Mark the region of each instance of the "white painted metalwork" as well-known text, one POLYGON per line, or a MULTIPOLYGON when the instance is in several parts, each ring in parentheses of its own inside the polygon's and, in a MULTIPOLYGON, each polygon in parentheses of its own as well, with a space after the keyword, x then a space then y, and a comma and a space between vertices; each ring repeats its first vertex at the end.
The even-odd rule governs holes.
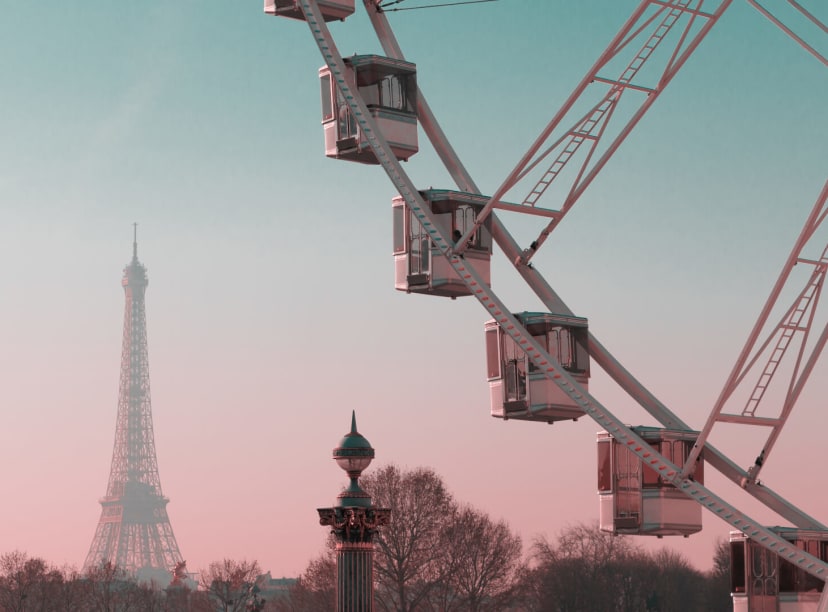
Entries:
MULTIPOLYGON (((817 258, 804 257, 804 249, 814 246, 811 240, 828 215, 828 181, 826 181, 798 238, 703 428, 693 452, 693 459, 699 454, 716 423, 723 422, 769 427, 770 432, 763 446, 756 451, 758 457, 741 481, 742 486, 755 482, 804 387, 828 339, 828 323, 823 329, 813 347, 807 344, 818 302, 828 269, 828 244, 819 248, 817 258), (795 360, 788 382, 784 402, 771 417, 758 416, 757 411, 762 403, 766 391, 773 381, 779 365, 792 346, 795 360), (792 285, 791 274, 795 266, 808 266, 813 269, 805 284, 781 318, 760 343, 760 338, 767 325, 771 313, 780 300, 784 289, 792 285), (738 414, 724 412, 728 401, 751 373, 755 372, 759 370, 745 405, 738 414)), ((682 474, 687 477, 691 472, 692 463, 688 463, 682 474)))
MULTIPOLYGON (((395 288, 399 290, 454 298, 471 295, 468 288, 442 255, 429 234, 400 196, 392 199, 395 271, 395 288)), ((463 192, 430 189, 419 192, 446 234, 450 235, 455 242, 472 225, 487 200, 485 196, 463 192)), ((471 239, 464 256, 466 264, 474 268, 489 286, 492 248, 491 223, 486 221, 471 239)))
MULTIPOLYGON (((828 573, 826 562, 793 546, 774 532, 758 523, 695 480, 662 455, 591 396, 528 332, 517 317, 513 316, 480 275, 460 257, 465 239, 456 249, 405 173, 368 111, 328 31, 315 0, 297 0, 305 15, 309 28, 338 87, 369 142, 380 164, 441 255, 508 336, 525 350, 528 360, 567 395, 573 403, 605 429, 616 441, 684 494, 780 558, 794 563, 804 571, 824 581, 828 573)), ((654 7, 661 20, 650 40, 661 40, 658 29, 673 26, 675 17, 683 15, 706 21, 695 36, 686 28, 657 86, 651 93, 662 90, 730 4, 731 0, 723 0, 713 12, 702 12, 699 1, 643 1, 602 57, 615 55, 656 18, 650 16, 640 25, 636 25, 648 9, 654 7)), ((633 397, 665 426, 690 429, 645 389, 590 335, 589 354, 633 397)), ((514 263, 519 272, 552 312, 571 313, 528 260, 540 244, 533 245, 529 254, 522 252, 502 223, 493 215, 492 228, 494 239, 514 263)), ((462 191, 480 193, 453 151, 420 92, 418 99, 418 117, 439 155, 462 191)), ((773 509, 799 526, 825 529, 822 525, 773 492, 757 483, 748 483, 745 489, 773 509)), ((578 179, 564 200, 564 205, 570 207, 651 104, 645 102, 594 166, 578 173, 578 179)), ((373 0, 363 1, 387 55, 399 59, 404 58, 384 17, 373 0)), ((490 210, 498 207, 505 192, 519 180, 554 127, 555 119, 489 203, 490 210)), ((720 452, 706 445, 706 460, 733 480, 747 474, 720 452)), ((580 135, 585 137, 611 112, 608 108, 597 121, 580 121, 569 141, 574 143, 580 135)), ((630 65, 635 73, 636 61, 648 59, 650 53, 639 51, 630 65)), ((529 197, 525 209, 535 208, 536 197, 529 197)), ((608 84, 617 88, 623 79, 614 79, 608 84)), ((624 89, 647 91, 641 85, 624 89)), ((554 180, 556 160, 550 168, 554 180)), ((608 80, 596 74, 599 83, 608 80)))
MULTIPOLYGON (((530 363, 525 353, 494 319, 485 324, 488 381, 490 390, 491 415, 499 418, 538 421, 549 423, 562 420, 576 420, 584 414, 580 407, 556 384, 530 363)), ((585 318, 547 313, 523 312, 514 314, 531 336, 570 373, 583 390, 587 391, 589 375, 588 324, 585 318)))
MULTIPOLYGON (((598 459, 599 525, 601 530, 616 534, 668 536, 673 535, 689 536, 702 530, 702 507, 667 481, 607 432, 600 432, 597 439, 598 459)), ((661 454, 680 466, 685 464, 698 432, 641 426, 631 428, 661 454)), ((700 457, 695 474, 695 481, 703 485, 703 461, 700 457)))
MULTIPOLYGON (((406 160, 418 151, 418 143, 416 109, 416 69, 414 64, 401 60, 373 55, 356 55, 343 60, 351 72, 359 93, 397 159, 406 160)), ((323 111, 322 123, 325 136, 325 152, 328 157, 370 164, 378 164, 373 150, 331 76, 329 68, 325 65, 319 72, 322 89, 323 111)))
MULTIPOLYGON (((799 36, 789 27, 756 0, 747 0, 749 4, 780 29, 806 51, 813 56, 824 65, 828 68, 828 59, 812 46, 807 43, 803 38, 799 36)), ((794 0, 788 0, 788 3, 792 6, 807 19, 821 29, 824 33, 828 33, 828 28, 818 18, 808 11, 800 4, 794 0)))
POLYGON ((493 208, 516 210, 552 217, 536 239, 521 252, 521 263, 527 263, 570 209, 690 56, 730 4, 731 0, 722 0, 714 12, 701 11, 702 2, 690 0, 674 0, 670 2, 642 2, 542 132, 493 195, 480 217, 481 222, 493 208), (575 177, 558 208, 542 214, 538 204, 540 199, 570 161, 574 159, 582 145, 587 147, 575 177), (594 163, 592 159, 622 97, 628 91, 639 93, 638 108, 594 163), (548 157, 552 163, 530 190, 520 207, 502 205, 502 199, 548 157), (609 85, 599 102, 556 138, 557 130, 577 101, 586 100, 589 92, 604 85, 609 85), (662 63, 659 78, 646 86, 633 81, 643 66, 654 61, 662 63), (632 49, 632 53, 618 76, 614 78, 604 77, 600 72, 632 49), (675 27, 679 31, 671 51, 659 55, 655 53, 675 27), (643 35, 646 41, 638 48, 632 43, 643 35), (694 31, 699 21, 703 25, 694 31))
MULTIPOLYGON (((620 384, 632 392, 633 396, 664 424, 669 425, 680 421, 653 397, 621 367, 596 340, 590 344, 590 352, 598 354, 620 384)), ((798 525, 822 527, 819 523, 765 487, 749 487, 749 492, 779 513, 798 525)), ((470 179, 446 142, 446 146, 435 145, 447 167, 459 184, 470 183, 470 179)), ((389 35, 390 29, 380 16, 373 14, 367 0, 366 5, 386 51, 396 52, 402 57, 396 42, 389 35)), ((560 300, 538 275, 527 273, 525 269, 532 267, 518 266, 527 281, 543 299, 559 304, 560 300)), ((733 480, 744 472, 723 455, 711 447, 711 463, 733 480)), ((429 111, 424 113, 422 107, 420 114, 425 128, 432 140, 438 142, 446 140, 429 111), (427 123, 424 119, 430 115, 427 123)), ((501 241, 507 234, 501 224, 494 222, 495 239, 502 248, 501 241)), ((503 241, 507 243, 504 251, 515 250, 514 243, 508 245, 508 240, 503 241)), ((425 100, 421 93, 421 99, 425 107, 425 100)))
MULTIPOLYGON (((675 427, 690 430, 689 426, 673 413, 636 380, 606 349, 590 332, 588 345, 591 358, 610 375, 614 381, 665 427, 670 428, 675 427)), ((549 285, 534 266, 522 265, 519 247, 496 214, 492 214, 494 239, 509 260, 515 262, 516 268, 528 285, 551 311, 572 314, 572 312, 549 285)), ((445 166, 460 187, 465 190, 476 190, 474 182, 457 156, 438 124, 426 101, 424 94, 420 90, 418 98, 418 115, 421 123, 445 166)), ((749 483, 745 487, 747 492, 776 513, 798 527, 813 529, 825 529, 822 524, 780 496, 768 486, 749 483)), ((705 449, 707 462, 733 482, 740 483, 745 481, 747 472, 716 448, 708 443, 705 449)), ((386 53, 394 57, 404 57, 383 13, 372 11, 366 1, 369 16, 386 53)), ((622 32, 634 29, 635 19, 641 17, 644 2, 623 27, 622 32)), ((609 47, 617 46, 619 39, 617 35, 609 47)), ((717 18, 722 14, 724 7, 720 7, 717 18)))

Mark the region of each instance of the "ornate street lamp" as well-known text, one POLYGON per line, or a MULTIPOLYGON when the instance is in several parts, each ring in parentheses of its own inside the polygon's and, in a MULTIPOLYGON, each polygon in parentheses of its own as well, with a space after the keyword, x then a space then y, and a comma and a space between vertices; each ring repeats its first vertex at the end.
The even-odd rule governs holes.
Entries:
POLYGON ((342 438, 338 447, 333 450, 333 458, 347 474, 350 480, 349 486, 338 495, 336 507, 318 509, 321 526, 330 526, 336 540, 337 562, 337 585, 336 612, 371 612, 373 608, 373 536, 379 527, 389 523, 390 509, 373 507, 370 495, 359 486, 358 479, 374 458, 374 450, 368 441, 357 431, 355 413, 352 413, 351 431, 342 438))

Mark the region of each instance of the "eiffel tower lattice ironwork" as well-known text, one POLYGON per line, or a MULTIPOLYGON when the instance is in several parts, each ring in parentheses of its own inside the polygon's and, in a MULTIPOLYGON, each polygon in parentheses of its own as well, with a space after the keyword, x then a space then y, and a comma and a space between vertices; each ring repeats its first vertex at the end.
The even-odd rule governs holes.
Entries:
POLYGON ((169 577, 173 568, 182 559, 166 510, 168 499, 162 494, 156 456, 152 421, 145 310, 145 291, 148 284, 146 269, 137 258, 137 233, 134 239, 132 261, 124 268, 123 286, 125 293, 125 308, 117 422, 111 469, 105 497, 101 500, 102 513, 83 568, 87 572, 106 563, 111 563, 129 572, 159 578, 162 570, 169 577))

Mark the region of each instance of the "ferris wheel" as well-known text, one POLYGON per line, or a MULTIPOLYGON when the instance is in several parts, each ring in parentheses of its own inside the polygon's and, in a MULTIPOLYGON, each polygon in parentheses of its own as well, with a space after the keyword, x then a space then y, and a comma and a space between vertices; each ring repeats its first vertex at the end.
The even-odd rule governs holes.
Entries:
MULTIPOLYGON (((815 234, 828 214, 827 180, 725 385, 702 430, 696 432, 651 393, 589 331, 588 320, 573 313, 531 262, 534 256, 727 9, 733 0, 643 0, 493 195, 483 195, 446 138, 417 83, 416 65, 405 58, 379 0, 362 0, 385 55, 341 55, 325 23, 348 18, 355 11, 354 0, 265 0, 265 13, 306 22, 326 64, 319 71, 326 156, 381 167, 399 194, 392 202, 396 289, 450 298, 476 298, 492 319, 484 325, 492 416, 547 423, 589 416, 604 429, 597 439, 600 528, 608 532, 638 535, 687 535, 700 531, 703 508, 733 527, 733 557, 741 560, 742 582, 734 578, 734 606, 747 611, 778 604, 781 590, 796 609, 828 610, 828 590, 821 587, 828 577, 828 528, 757 479, 828 341, 828 326, 818 331, 815 315, 828 266, 828 245, 814 245, 815 234), (491 256, 499 248, 547 310, 543 312, 511 312, 491 286, 491 256), (589 393, 590 368, 597 365, 660 425, 656 427, 631 427, 589 393), (418 189, 400 164, 419 151, 418 128, 425 133, 456 185, 456 189, 418 189), (752 465, 741 465, 709 443, 709 435, 719 422, 768 431, 752 465), (706 463, 794 527, 765 527, 703 483, 706 463), (497 211, 528 215, 539 222, 537 236, 523 246, 516 241, 497 211), (803 284, 787 308, 782 300, 796 281, 803 284), (796 265, 810 271, 803 282, 791 273, 796 265), (785 388, 780 400, 768 392, 775 385, 785 388), (782 307, 784 313, 775 324, 769 318, 782 307), (779 583, 782 575, 791 576, 792 587, 779 583), (570 124, 573 108, 586 109, 570 124), (627 110, 623 119, 617 111, 623 102, 627 110), (821 586, 811 593, 814 578, 821 586)), ((756 0, 746 0, 827 67, 828 60, 756 0)), ((795 0, 786 2, 825 33, 827 27, 795 0)))

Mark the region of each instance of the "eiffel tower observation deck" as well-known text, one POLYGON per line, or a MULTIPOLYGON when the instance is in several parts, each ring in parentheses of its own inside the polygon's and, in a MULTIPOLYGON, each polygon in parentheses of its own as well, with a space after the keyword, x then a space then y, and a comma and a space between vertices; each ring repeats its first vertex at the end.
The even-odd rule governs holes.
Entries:
POLYGON ((122 284, 125 292, 125 306, 117 419, 111 469, 105 497, 100 500, 103 510, 83 568, 87 572, 106 563, 111 563, 143 580, 153 579, 160 585, 166 585, 172 577, 173 569, 182 559, 166 510, 168 499, 162 493, 156 455, 152 420, 145 309, 145 293, 148 281, 145 267, 137 259, 137 225, 134 236, 132 261, 125 267, 122 284))

